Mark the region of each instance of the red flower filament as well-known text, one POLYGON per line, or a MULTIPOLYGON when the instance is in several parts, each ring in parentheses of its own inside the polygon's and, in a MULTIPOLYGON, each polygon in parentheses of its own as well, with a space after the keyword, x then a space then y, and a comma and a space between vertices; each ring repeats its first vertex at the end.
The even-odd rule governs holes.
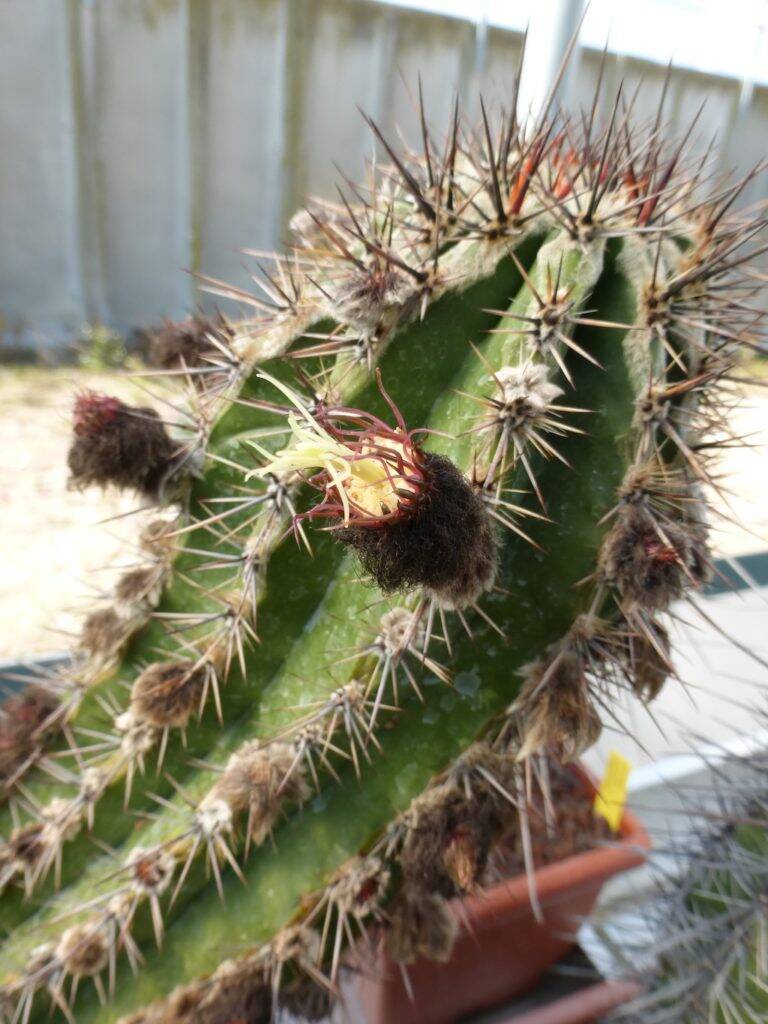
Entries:
POLYGON ((379 378, 379 387, 393 414, 396 424, 394 428, 372 414, 355 408, 318 406, 312 415, 289 389, 275 382, 299 410, 302 416, 290 415, 289 422, 294 434, 292 445, 278 452, 259 474, 323 467, 307 479, 308 483, 324 493, 324 498, 310 510, 299 515, 296 519, 319 518, 340 519, 344 527, 380 528, 408 517, 416 511, 427 487, 426 458, 413 437, 421 431, 408 431, 400 412, 385 391, 379 378))

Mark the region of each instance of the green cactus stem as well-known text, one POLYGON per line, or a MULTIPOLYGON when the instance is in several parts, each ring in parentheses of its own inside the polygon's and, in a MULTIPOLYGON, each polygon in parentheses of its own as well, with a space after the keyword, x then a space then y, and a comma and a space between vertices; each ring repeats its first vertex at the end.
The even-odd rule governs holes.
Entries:
POLYGON ((125 485, 162 509, 139 541, 145 559, 85 621, 78 655, 40 711, 28 693, 31 722, 2 766, 7 806, 0 814, 0 914, 10 930, 0 954, 0 989, 14 1024, 54 1014, 80 1022, 268 1020, 279 1006, 314 1017, 328 1010, 351 939, 375 927, 403 962, 420 950, 444 956, 451 945, 443 901, 478 882, 494 842, 511 827, 526 829, 524 781, 545 751, 572 760, 595 739, 621 688, 651 700, 671 670, 665 613, 673 600, 690 597, 710 573, 705 506, 711 436, 723 428, 719 399, 741 347, 760 346, 743 267, 754 255, 757 224, 739 224, 728 212, 742 182, 704 198, 702 172, 688 173, 684 147, 663 144, 656 129, 634 129, 619 94, 607 127, 586 116, 580 127, 558 115, 526 132, 508 115, 468 133, 457 116, 441 148, 424 123, 422 154, 391 157, 371 189, 296 217, 297 249, 264 274, 262 297, 210 285, 255 312, 249 320, 200 319, 164 329, 156 361, 183 385, 159 410, 133 409, 102 395, 78 399, 70 463, 74 484, 125 485))

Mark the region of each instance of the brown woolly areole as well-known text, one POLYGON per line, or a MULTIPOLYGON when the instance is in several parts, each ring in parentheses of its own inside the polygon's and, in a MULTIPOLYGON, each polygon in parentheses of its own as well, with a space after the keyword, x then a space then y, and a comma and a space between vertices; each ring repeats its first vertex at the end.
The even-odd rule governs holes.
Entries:
POLYGON ((598 709, 605 707, 616 690, 630 690, 647 704, 654 700, 673 671, 669 636, 666 628, 643 608, 633 608, 613 624, 590 613, 579 615, 564 638, 549 646, 541 657, 522 667, 523 685, 517 698, 509 708, 500 736, 522 736, 518 757, 524 759, 539 751, 548 751, 564 763, 572 762, 597 741, 603 729, 598 709))
POLYGON ((493 750, 486 743, 478 742, 473 745, 449 772, 412 803, 395 827, 398 837, 398 859, 405 886, 414 893, 426 893, 447 898, 473 891, 483 877, 492 847, 509 825, 512 808, 504 793, 514 793, 519 766, 510 754, 493 750))
POLYGON ((406 888, 394 902, 389 911, 389 926, 386 936, 386 949, 390 957, 397 963, 408 964, 421 957, 444 963, 450 958, 458 932, 458 924, 445 899, 436 894, 427 894, 418 891, 410 892, 406 888))
POLYGON ((109 958, 109 946, 106 934, 100 930, 81 925, 77 925, 65 930, 56 948, 56 955, 67 972, 77 977, 88 977, 96 975, 107 966, 109 958))
POLYGON ((77 487, 114 485, 120 488, 134 490, 151 498, 158 498, 172 475, 180 449, 178 444, 172 440, 156 411, 149 407, 132 407, 111 396, 86 391, 78 395, 75 402, 73 422, 73 439, 67 457, 72 485, 77 487))
POLYGON ((126 869, 130 872, 131 884, 136 891, 152 897, 157 897, 166 891, 171 881, 177 865, 173 855, 168 851, 137 847, 129 855, 125 863, 126 869))
POLYGON ((550 646, 544 656, 520 669, 525 680, 511 713, 517 716, 520 733, 524 738, 518 757, 522 760, 539 751, 554 750, 563 762, 573 761, 598 740, 602 730, 601 719, 593 703, 589 672, 600 667, 602 654, 591 647, 592 634, 572 635, 550 646))
POLYGON ((248 811, 247 831, 248 841, 260 845, 270 834, 285 803, 302 803, 307 800, 311 792, 303 767, 298 761, 295 748, 292 744, 277 742, 265 745, 253 740, 230 758, 222 776, 211 791, 210 798, 223 800, 233 813, 248 811))
POLYGON ((83 621, 80 634, 79 645, 81 649, 94 657, 109 657, 116 653, 131 631, 132 627, 128 621, 120 617, 115 609, 111 606, 90 612, 83 621))
POLYGON ((42 822, 32 822, 15 828, 3 849, 4 857, 8 864, 18 870, 24 871, 37 865, 45 853, 45 846, 44 835, 45 827, 42 822))
POLYGON ((666 681, 673 672, 671 643, 668 630, 656 620, 646 622, 643 630, 630 630, 627 640, 628 675, 635 693, 645 703, 650 703, 659 695, 666 681))
POLYGON ((326 303, 329 314, 350 325, 366 337, 381 334, 406 315, 405 310, 415 303, 417 294, 412 282, 408 281, 402 272, 396 271, 381 258, 373 257, 365 267, 352 269, 340 279, 326 303))
POLYGON ((169 661, 152 664, 134 681, 131 694, 131 709, 136 719, 158 728, 185 726, 194 712, 200 708, 207 678, 205 666, 189 661, 169 661))
POLYGON ((177 539, 175 535, 175 530, 178 524, 176 519, 155 518, 151 520, 141 531, 138 542, 141 549, 158 559, 167 559, 173 552, 177 543, 177 539))
POLYGON ((665 610, 671 602, 683 596, 688 589, 700 587, 708 578, 709 557, 703 524, 684 520, 681 516, 680 522, 655 516, 648 508, 638 504, 627 504, 620 509, 616 520, 601 548, 599 559, 599 571, 605 581, 616 588, 622 598, 648 611, 665 610))
POLYGON ((161 594, 166 570, 163 565, 151 565, 146 567, 129 570, 120 577, 115 587, 115 599, 125 605, 131 607, 151 607, 157 604, 161 594))

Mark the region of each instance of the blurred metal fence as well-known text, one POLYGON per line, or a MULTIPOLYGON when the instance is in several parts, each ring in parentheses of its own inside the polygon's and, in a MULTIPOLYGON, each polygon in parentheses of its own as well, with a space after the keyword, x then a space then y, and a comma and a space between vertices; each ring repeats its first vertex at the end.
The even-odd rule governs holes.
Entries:
MULTIPOLYGON (((279 247, 290 212, 309 194, 333 195, 337 160, 342 171, 359 179, 372 143, 355 105, 365 108, 388 131, 414 138, 415 115, 409 91, 420 72, 431 120, 437 129, 446 124, 455 89, 472 115, 480 91, 492 100, 508 95, 522 41, 516 33, 358 0, 0 0, 0 348, 53 347, 71 341, 85 322, 102 321, 123 331, 187 312, 202 300, 196 282, 181 269, 197 269, 242 285, 248 278, 239 249, 279 247)), ((764 155, 768 130, 768 89, 742 90, 738 81, 681 70, 673 71, 667 109, 672 122, 685 122, 706 98, 699 131, 704 140, 717 131, 725 144, 723 163, 745 169, 764 155)), ((607 66, 608 90, 623 77, 630 92, 641 76, 646 82, 640 113, 651 113, 666 70, 651 63, 611 56, 607 66)), ((597 75, 599 54, 582 52, 570 103, 588 99, 597 75)), ((754 202, 767 189, 764 181, 745 198, 754 202)))

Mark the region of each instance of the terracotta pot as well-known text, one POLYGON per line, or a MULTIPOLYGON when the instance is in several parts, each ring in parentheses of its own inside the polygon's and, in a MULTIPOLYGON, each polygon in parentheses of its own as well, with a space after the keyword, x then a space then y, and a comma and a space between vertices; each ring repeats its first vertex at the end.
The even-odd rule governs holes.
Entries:
POLYGON ((606 981, 591 985, 537 1008, 497 1019, 496 1024, 594 1024, 605 1014, 627 1002, 640 991, 639 986, 628 982, 610 982, 606 981))
MULTIPOLYGON (((508 1002, 532 988, 543 973, 574 946, 579 925, 590 912, 604 883, 612 876, 641 864, 650 845, 648 834, 634 815, 625 811, 616 843, 584 852, 535 871, 535 888, 544 919, 537 922, 531 906, 528 877, 519 875, 488 889, 481 896, 452 901, 451 909, 461 929, 450 960, 443 964, 421 959, 407 967, 410 997, 400 968, 382 953, 375 970, 358 979, 359 1012, 354 1024, 449 1024, 468 1014, 508 1002)), ((589 796, 594 796, 596 783, 584 770, 578 769, 589 796)))

